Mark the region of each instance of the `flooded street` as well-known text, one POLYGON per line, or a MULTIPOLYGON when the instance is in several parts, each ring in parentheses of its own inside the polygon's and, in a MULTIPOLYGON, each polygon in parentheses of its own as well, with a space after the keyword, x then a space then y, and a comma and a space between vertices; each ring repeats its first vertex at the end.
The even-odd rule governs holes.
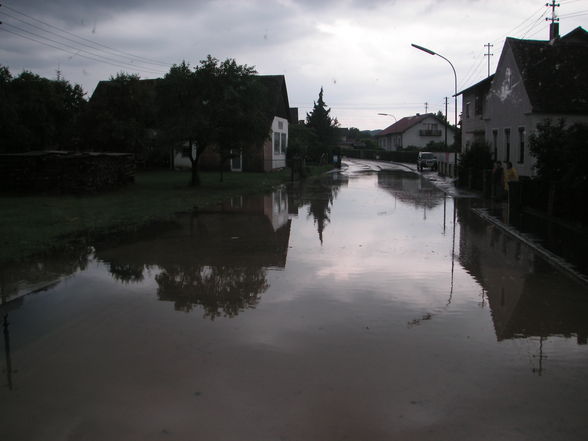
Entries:
POLYGON ((423 178, 400 167, 384 169, 357 160, 342 172, 256 198, 235 198, 217 209, 179 216, 177 224, 144 233, 141 238, 85 249, 19 267, 2 269, 3 330, 0 393, 0 437, 4 440, 479 440, 584 440, 588 438, 588 345, 588 288, 561 273, 527 247, 476 215, 471 209, 479 200, 450 197, 423 178))

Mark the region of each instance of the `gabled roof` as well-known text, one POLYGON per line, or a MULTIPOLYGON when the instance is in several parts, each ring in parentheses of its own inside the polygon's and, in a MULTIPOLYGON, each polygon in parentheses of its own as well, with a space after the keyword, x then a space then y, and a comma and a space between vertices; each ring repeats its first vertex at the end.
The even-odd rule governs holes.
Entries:
MULTIPOLYGON (((255 75, 254 77, 261 81, 269 96, 268 103, 269 106, 268 113, 273 113, 272 117, 277 116, 290 120, 290 111, 288 97, 284 75, 255 75)), ((90 102, 99 103, 106 105, 112 105, 120 93, 120 88, 125 86, 122 82, 111 81, 100 81, 93 93, 90 102)), ((142 79, 131 83, 135 89, 135 92, 140 92, 146 106, 153 106, 156 97, 158 84, 163 80, 159 78, 155 79, 142 79)))
POLYGON ((255 75, 259 79, 269 92, 271 100, 270 101, 271 105, 273 106, 274 116, 278 116, 286 119, 291 122, 290 119, 290 109, 285 79, 285 75, 255 75))
POLYGON ((433 113, 429 113, 425 114, 419 114, 412 116, 402 118, 376 135, 377 137, 384 136, 391 134, 399 134, 403 133, 415 125, 419 123, 425 119, 431 117, 441 122, 433 113))
POLYGON ((552 41, 523 40, 507 37, 507 43, 511 48, 534 112, 543 113, 588 113, 588 47, 588 33, 579 26, 567 35, 552 41))

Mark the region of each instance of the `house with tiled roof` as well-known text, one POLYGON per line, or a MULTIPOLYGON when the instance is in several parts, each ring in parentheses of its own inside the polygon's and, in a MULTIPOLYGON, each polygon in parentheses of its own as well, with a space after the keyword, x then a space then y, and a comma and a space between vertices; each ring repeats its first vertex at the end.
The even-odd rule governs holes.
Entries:
POLYGON ((378 146, 383 149, 389 151, 397 151, 409 147, 425 148, 431 142, 445 142, 445 131, 447 128, 447 144, 450 145, 454 143, 454 129, 446 126, 445 122, 436 117, 432 112, 425 114, 419 114, 402 118, 376 135, 378 146))
POLYGON ((529 135, 535 131, 538 124, 547 119, 558 120, 563 118, 569 125, 576 122, 588 123, 588 32, 579 27, 562 37, 552 33, 550 40, 526 40, 507 37, 494 75, 460 92, 462 96, 462 152, 466 151, 474 142, 483 140, 490 146, 493 159, 512 162, 521 176, 533 176, 535 161, 529 153, 529 135))
MULTIPOLYGON (((263 101, 267 103, 265 126, 268 136, 265 141, 233 156, 228 166, 231 171, 269 171, 286 167, 286 154, 289 135, 288 128, 292 117, 297 118, 297 110, 290 109, 287 89, 284 75, 256 75, 255 78, 260 81, 267 96, 263 101)), ((148 79, 131 82, 127 84, 111 81, 100 81, 90 100, 92 106, 100 105, 107 109, 119 105, 119 97, 125 93, 132 93, 136 95, 141 92, 140 97, 136 101, 136 108, 137 118, 155 105, 157 100, 158 86, 162 79, 148 79), (132 86, 134 90, 125 90, 132 86)), ((174 149, 173 166, 177 169, 192 167, 189 155, 193 155, 191 147, 181 146, 174 149)), ((212 148, 208 148, 202 155, 199 162, 199 169, 217 169, 219 164, 219 156, 212 148)), ((159 129, 155 117, 151 119, 148 126, 155 134, 159 129)))

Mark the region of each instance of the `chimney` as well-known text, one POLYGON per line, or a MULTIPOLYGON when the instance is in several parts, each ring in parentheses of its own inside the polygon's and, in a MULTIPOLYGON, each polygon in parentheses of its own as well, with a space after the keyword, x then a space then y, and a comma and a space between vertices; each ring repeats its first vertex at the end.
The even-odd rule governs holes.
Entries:
POLYGON ((559 23, 554 21, 550 25, 550 31, 549 40, 552 41, 559 38, 559 23))

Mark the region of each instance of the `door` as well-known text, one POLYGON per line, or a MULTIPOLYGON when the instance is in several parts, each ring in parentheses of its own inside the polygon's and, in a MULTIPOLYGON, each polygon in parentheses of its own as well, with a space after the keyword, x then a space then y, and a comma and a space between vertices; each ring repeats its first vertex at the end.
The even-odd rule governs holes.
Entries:
MULTIPOLYGON (((242 154, 239 150, 239 153, 234 155, 231 159, 231 171, 242 171, 242 154)), ((234 153, 231 149, 231 154, 235 154, 234 153)))

